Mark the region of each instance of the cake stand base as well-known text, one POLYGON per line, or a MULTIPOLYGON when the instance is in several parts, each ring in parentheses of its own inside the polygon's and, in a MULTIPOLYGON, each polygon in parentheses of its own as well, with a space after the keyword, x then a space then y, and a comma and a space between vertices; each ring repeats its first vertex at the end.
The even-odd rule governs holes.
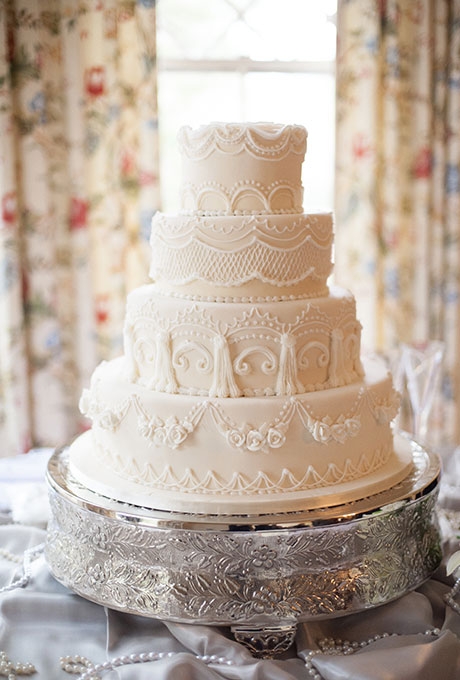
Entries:
POLYGON ((440 467, 438 457, 411 441, 414 468, 410 476, 391 489, 371 497, 341 506, 281 514, 216 516, 171 513, 138 507, 99 496, 76 481, 69 472, 67 448, 56 451, 49 462, 47 478, 49 487, 51 512, 46 544, 46 560, 56 579, 83 597, 110 608, 157 619, 192 624, 229 626, 235 638, 246 645, 256 657, 270 657, 284 651, 292 644, 298 623, 354 613, 389 602, 416 588, 434 572, 441 560, 441 541, 436 512, 440 467))

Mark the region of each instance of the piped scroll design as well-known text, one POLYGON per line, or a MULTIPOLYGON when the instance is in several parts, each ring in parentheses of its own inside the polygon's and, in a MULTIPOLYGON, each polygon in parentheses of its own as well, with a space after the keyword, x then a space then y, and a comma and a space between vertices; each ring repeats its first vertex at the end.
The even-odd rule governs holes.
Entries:
POLYGON ((360 355, 360 324, 356 321, 353 305, 345 301, 338 315, 332 317, 311 303, 307 303, 302 312, 293 323, 282 322, 274 315, 254 307, 227 323, 217 321, 204 309, 195 304, 179 312, 176 317, 161 315, 152 298, 138 309, 128 310, 124 336, 128 380, 138 382, 152 390, 214 397, 291 395, 350 384, 363 376, 360 355))
POLYGON ((157 212, 152 219, 152 244, 160 240, 172 248, 190 247, 196 241, 216 250, 226 252, 242 252, 255 242, 260 242, 272 249, 293 251, 303 246, 309 240, 318 248, 329 252, 333 242, 332 213, 305 213, 291 218, 255 215, 239 217, 210 217, 194 215, 173 215, 157 212))

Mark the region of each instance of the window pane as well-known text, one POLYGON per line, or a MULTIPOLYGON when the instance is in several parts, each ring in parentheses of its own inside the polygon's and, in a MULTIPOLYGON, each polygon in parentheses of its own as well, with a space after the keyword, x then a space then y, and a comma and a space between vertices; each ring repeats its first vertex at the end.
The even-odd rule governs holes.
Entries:
POLYGON ((235 59, 246 57, 256 60, 277 60, 332 61, 335 57, 336 31, 333 21, 336 12, 337 0, 275 0, 214 0, 200 1, 194 0, 159 0, 158 5, 158 50, 162 58, 185 59, 235 59))
POLYGON ((200 59, 211 55, 215 50, 216 41, 223 36, 237 17, 236 11, 223 0, 214 0, 205 2, 194 0, 159 0, 157 7, 157 39, 158 53, 162 58, 191 59, 200 59))
POLYGON ((283 0, 282 4, 277 0, 259 0, 248 9, 245 16, 247 24, 260 36, 260 40, 248 46, 248 56, 255 60, 265 60, 334 61, 336 52, 336 27, 328 17, 334 16, 336 11, 336 1, 329 2, 322 0, 283 0))

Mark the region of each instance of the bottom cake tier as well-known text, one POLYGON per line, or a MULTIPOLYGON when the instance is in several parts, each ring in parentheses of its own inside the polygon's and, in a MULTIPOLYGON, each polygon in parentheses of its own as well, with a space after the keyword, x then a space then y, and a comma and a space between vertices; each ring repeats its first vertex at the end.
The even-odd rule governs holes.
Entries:
POLYGON ((211 514, 283 512, 342 504, 380 492, 396 484, 409 473, 412 465, 410 447, 406 440, 393 436, 391 422, 399 403, 390 376, 383 365, 374 361, 364 362, 365 378, 352 385, 293 396, 215 399, 155 392, 129 381, 124 372, 123 359, 100 364, 94 374, 91 386, 82 396, 82 410, 92 419, 92 429, 73 442, 69 451, 71 473, 85 486, 106 497, 155 509, 211 514))

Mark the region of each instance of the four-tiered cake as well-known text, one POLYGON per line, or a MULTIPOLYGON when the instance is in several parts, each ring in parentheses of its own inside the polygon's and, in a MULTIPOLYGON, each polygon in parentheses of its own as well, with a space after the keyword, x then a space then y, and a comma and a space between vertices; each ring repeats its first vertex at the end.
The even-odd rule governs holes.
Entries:
POLYGON ((301 169, 306 150, 307 130, 297 125, 215 123, 195 129, 183 128, 178 135, 183 161, 183 180, 180 192, 180 212, 173 215, 157 213, 152 221, 152 284, 134 290, 128 297, 124 337, 124 357, 103 363, 95 370, 90 388, 82 393, 81 411, 92 420, 92 429, 77 438, 69 448, 71 474, 87 487, 107 497, 155 509, 206 514, 242 514, 286 512, 343 504, 388 489, 409 474, 412 463, 410 444, 393 433, 391 424, 400 402, 387 369, 379 361, 360 358, 360 331, 353 294, 327 284, 332 267, 333 222, 331 213, 303 213, 301 169))

